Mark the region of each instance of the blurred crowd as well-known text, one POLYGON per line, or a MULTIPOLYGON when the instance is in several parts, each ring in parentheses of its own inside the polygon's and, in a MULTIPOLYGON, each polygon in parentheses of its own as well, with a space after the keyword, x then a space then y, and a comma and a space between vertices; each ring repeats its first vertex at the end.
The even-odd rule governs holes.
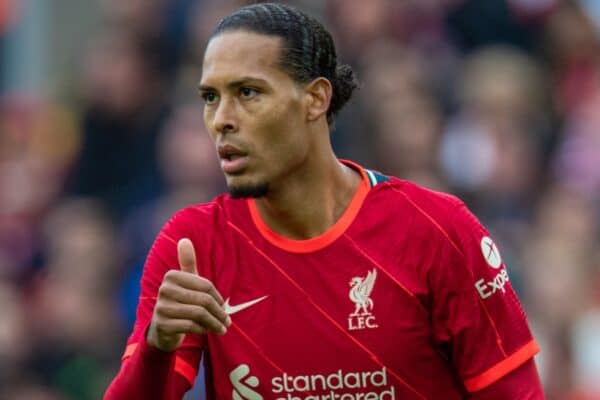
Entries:
MULTIPOLYGON (((196 91, 205 43, 217 20, 247 1, 211 0, 53 0, 2 0, 0 8, 0 398, 19 400, 98 399, 118 369, 125 340, 134 320, 140 274, 146 253, 162 223, 178 208, 208 200, 225 189, 213 146, 202 123, 202 106, 196 91)), ((290 2, 321 18, 337 42, 340 61, 353 65, 363 85, 336 123, 333 139, 337 155, 430 188, 454 193, 463 199, 496 238, 542 351, 536 358, 548 400, 600 400, 600 0, 299 0, 290 2)), ((200 398, 201 377, 193 393, 185 398, 200 398)))

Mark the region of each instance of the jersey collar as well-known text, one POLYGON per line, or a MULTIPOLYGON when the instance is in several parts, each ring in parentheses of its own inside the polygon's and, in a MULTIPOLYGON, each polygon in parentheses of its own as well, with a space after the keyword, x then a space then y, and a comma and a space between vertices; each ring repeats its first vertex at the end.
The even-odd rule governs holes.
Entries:
POLYGON ((346 160, 339 160, 344 164, 357 171, 361 174, 361 182, 355 192, 348 206, 336 223, 319 236, 313 238, 302 240, 297 240, 288 238, 281 235, 272 230, 263 220, 258 210, 255 199, 248 199, 247 202, 251 217, 256 227, 263 237, 273 245, 287 251, 295 253, 310 253, 325 248, 341 236, 349 227, 356 217, 370 189, 371 185, 369 178, 364 168, 353 162, 346 160))

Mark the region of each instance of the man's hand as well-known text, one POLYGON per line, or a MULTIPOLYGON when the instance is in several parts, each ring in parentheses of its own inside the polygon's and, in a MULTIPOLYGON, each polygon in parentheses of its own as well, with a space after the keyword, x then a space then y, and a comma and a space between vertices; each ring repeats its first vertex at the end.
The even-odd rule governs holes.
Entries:
POLYGON ((159 289, 151 323, 147 333, 147 340, 148 344, 163 351, 174 351, 181 343, 186 333, 205 334, 208 330, 218 334, 224 334, 231 323, 230 317, 224 311, 222 297, 210 281, 199 276, 197 270, 195 254, 192 242, 185 237, 178 242, 178 260, 181 270, 171 270, 166 273, 159 289))

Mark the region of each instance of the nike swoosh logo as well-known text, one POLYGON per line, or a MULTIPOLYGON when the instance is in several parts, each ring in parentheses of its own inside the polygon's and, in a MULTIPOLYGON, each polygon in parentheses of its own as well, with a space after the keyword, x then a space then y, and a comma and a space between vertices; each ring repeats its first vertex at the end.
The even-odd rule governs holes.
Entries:
POLYGON ((231 305, 229 304, 230 298, 227 298, 224 303, 224 309, 227 314, 230 315, 234 314, 247 308, 252 306, 261 301, 267 298, 269 296, 264 296, 250 301, 235 305, 231 305))

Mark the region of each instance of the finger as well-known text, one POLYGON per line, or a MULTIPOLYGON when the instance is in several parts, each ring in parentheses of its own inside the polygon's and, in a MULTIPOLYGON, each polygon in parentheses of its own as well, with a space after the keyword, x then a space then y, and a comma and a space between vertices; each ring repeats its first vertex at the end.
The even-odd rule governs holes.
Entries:
POLYGON ((171 319, 163 323, 157 324, 157 329, 164 334, 171 335, 192 333, 201 335, 206 333, 207 329, 197 322, 193 320, 185 319, 171 319))
POLYGON ((196 322, 200 326, 207 330, 220 334, 224 334, 227 330, 225 324, 214 315, 207 308, 200 306, 185 304, 173 304, 166 307, 162 307, 158 315, 169 320, 188 320, 196 322))
POLYGON ((166 276, 166 281, 181 287, 195 291, 206 293, 213 297, 220 306, 225 302, 222 297, 211 281, 197 275, 192 276, 188 274, 181 274, 180 271, 172 270, 167 272, 166 276))
MULTIPOLYGON (((167 286, 162 291, 168 293, 168 297, 173 301, 177 302, 177 305, 183 306, 188 305, 194 307, 199 307, 205 309, 207 313, 213 316, 217 320, 226 325, 230 324, 229 317, 222 306, 217 301, 213 296, 208 293, 195 291, 196 290, 189 290, 181 287, 171 292, 167 286)), ((194 315, 188 315, 185 317, 191 317, 194 315)), ((174 312, 180 312, 178 310, 174 312)))
POLYGON ((197 275, 197 267, 195 253, 193 245, 190 239, 184 238, 180 239, 177 245, 178 255, 178 260, 180 268, 183 271, 197 275))

